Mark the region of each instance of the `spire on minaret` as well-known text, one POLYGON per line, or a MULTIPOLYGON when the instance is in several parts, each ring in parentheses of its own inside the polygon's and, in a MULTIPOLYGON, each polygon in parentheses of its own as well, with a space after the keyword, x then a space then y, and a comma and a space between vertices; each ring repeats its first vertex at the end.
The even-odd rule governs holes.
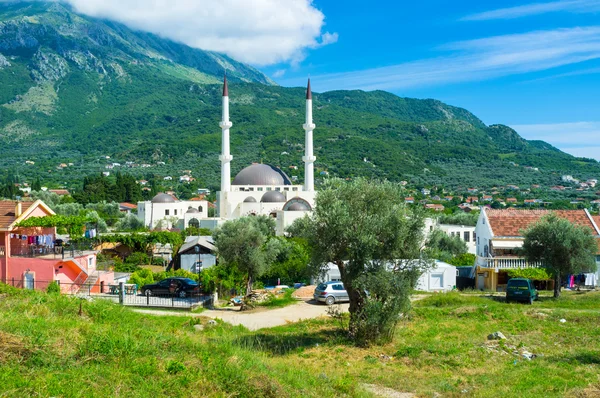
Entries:
POLYGON ((228 86, 226 72, 224 76, 223 93, 223 97, 228 97, 228 86))
POLYGON ((303 126, 305 133, 305 156, 302 158, 305 163, 305 172, 304 191, 310 192, 314 191, 314 163, 316 159, 313 153, 313 131, 316 126, 313 124, 312 115, 312 96, 310 82, 309 78, 307 87, 306 104, 306 120, 303 126))

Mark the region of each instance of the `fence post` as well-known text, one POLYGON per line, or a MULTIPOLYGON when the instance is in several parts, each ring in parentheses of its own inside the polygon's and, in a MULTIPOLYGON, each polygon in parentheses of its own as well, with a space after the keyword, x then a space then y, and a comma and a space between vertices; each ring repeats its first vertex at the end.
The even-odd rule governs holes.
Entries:
POLYGON ((119 285, 119 304, 124 305, 125 293, 124 282, 120 282, 119 285))
POLYGON ((146 294, 147 301, 147 305, 149 308, 150 304, 150 295, 148 294, 146 294))

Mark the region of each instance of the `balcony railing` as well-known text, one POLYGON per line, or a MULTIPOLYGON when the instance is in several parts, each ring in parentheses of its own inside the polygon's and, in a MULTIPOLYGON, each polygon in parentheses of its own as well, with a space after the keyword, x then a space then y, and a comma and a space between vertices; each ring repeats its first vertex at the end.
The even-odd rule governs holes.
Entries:
POLYGON ((516 257, 481 257, 477 256, 477 265, 487 268, 502 269, 529 268, 537 268, 543 265, 539 262, 529 263, 524 258, 516 257))

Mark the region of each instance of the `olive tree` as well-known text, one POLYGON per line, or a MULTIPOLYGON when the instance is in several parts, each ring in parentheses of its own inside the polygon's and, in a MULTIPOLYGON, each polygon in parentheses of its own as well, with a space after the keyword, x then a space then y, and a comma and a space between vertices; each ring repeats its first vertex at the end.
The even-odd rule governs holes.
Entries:
POLYGON ((330 262, 337 266, 350 300, 349 335, 361 346, 374 341, 391 339, 401 313, 407 312, 410 306, 409 296, 418 278, 429 263, 420 259, 423 241, 424 220, 419 210, 412 210, 404 205, 402 189, 399 185, 388 182, 380 182, 359 178, 348 182, 337 179, 327 180, 317 195, 315 208, 311 216, 300 219, 289 228, 290 235, 306 238, 311 255, 311 265, 316 273, 325 269, 330 262))
POLYGON ((545 269, 554 277, 554 297, 559 298, 561 289, 561 275, 576 274, 583 272, 592 272, 596 270, 595 256, 599 249, 596 240, 589 228, 575 225, 569 221, 551 213, 528 228, 524 233, 525 238, 522 250, 528 262, 540 262, 545 269))
POLYGON ((256 279, 266 272, 275 260, 280 249, 280 241, 274 238, 275 232, 275 223, 272 218, 264 216, 250 216, 228 221, 223 224, 213 235, 219 261, 229 266, 233 266, 247 276, 246 283, 246 296, 251 293, 253 284, 256 279))

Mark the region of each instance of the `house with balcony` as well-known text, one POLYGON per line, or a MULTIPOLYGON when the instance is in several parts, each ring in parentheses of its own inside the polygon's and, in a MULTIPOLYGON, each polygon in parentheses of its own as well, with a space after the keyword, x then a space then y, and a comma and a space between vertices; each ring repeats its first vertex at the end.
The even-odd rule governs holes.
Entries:
MULTIPOLYGON (((502 209, 492 209, 482 208, 475 230, 476 242, 476 263, 474 267, 475 285, 477 289, 483 289, 495 291, 504 291, 509 278, 508 269, 538 267, 543 264, 530 264, 520 255, 519 250, 523 245, 524 240, 523 231, 549 213, 549 210, 502 209)), ((560 210, 553 212, 559 216, 566 219, 575 224, 589 228, 598 240, 600 253, 600 230, 599 225, 600 217, 594 217, 586 210, 560 210)), ((600 255, 596 259, 600 264, 600 255)))
POLYGON ((57 238, 55 227, 18 227, 19 223, 33 217, 51 216, 55 214, 46 204, 38 200, 34 202, 12 201, 0 201, 0 281, 17 287, 43 290, 53 281, 59 282, 62 293, 78 293, 85 285, 86 291, 99 293, 103 287, 113 282, 113 271, 100 271, 96 269, 96 252, 92 250, 77 250, 72 246, 65 246, 61 240, 57 238))

